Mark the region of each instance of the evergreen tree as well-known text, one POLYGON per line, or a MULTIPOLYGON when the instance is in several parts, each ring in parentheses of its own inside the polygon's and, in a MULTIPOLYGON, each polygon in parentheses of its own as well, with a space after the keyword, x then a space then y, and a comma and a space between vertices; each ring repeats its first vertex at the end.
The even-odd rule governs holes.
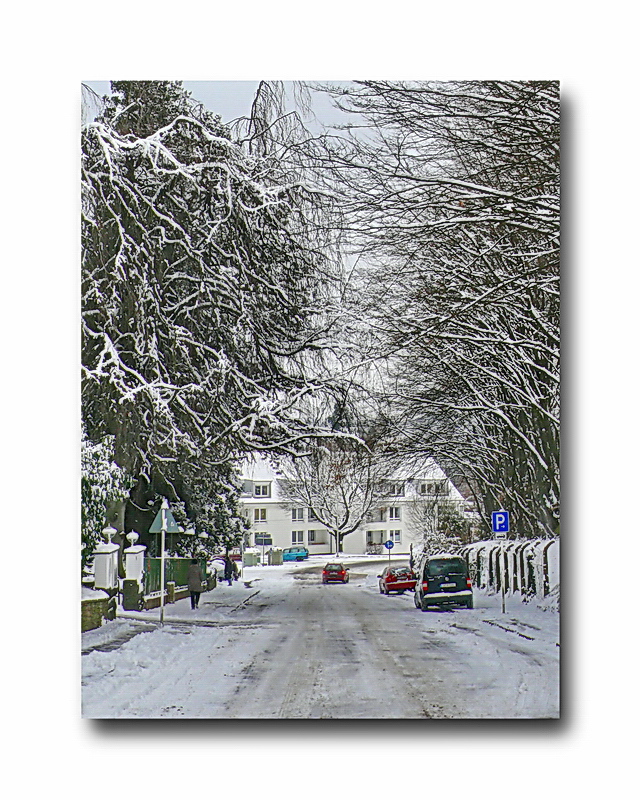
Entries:
POLYGON ((298 443, 309 431, 294 410, 296 399, 317 388, 307 375, 306 353, 317 344, 314 318, 326 284, 326 272, 320 280, 323 257, 304 222, 314 199, 302 184, 281 171, 276 160, 248 154, 216 116, 191 100, 178 81, 116 81, 99 117, 82 131, 82 411, 89 438, 95 443, 113 435, 116 462, 138 481, 127 511, 133 528, 154 493, 185 502, 194 520, 214 501, 220 485, 230 485, 230 463, 253 448, 297 452, 298 443))
POLYGON ((114 437, 108 437, 98 444, 90 443, 83 429, 81 445, 81 521, 82 565, 83 569, 91 559, 95 547, 101 539, 101 534, 107 523, 107 513, 110 503, 126 499, 133 482, 130 476, 114 463, 114 437))

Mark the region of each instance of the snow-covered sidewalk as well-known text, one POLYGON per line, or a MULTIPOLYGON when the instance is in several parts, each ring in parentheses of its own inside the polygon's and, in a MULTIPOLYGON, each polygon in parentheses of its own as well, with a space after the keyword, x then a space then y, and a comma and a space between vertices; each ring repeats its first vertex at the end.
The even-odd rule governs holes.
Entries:
MULTIPOLYGON (((215 589, 201 594, 199 608, 192 611, 189 597, 164 606, 164 623, 203 625, 220 623, 260 591, 273 595, 287 590, 296 576, 315 570, 331 560, 338 560, 347 565, 378 565, 381 571, 388 562, 387 558, 381 564, 379 556, 343 555, 339 557, 323 555, 311 557, 303 562, 289 562, 276 566, 243 567, 240 578, 230 586, 226 581, 220 581, 215 589)), ((160 607, 143 611, 125 611, 120 605, 117 612, 117 619, 104 624, 101 628, 88 631, 82 634, 82 647, 83 651, 120 639, 129 633, 148 629, 148 625, 141 627, 131 623, 160 624, 160 607)), ((390 562, 407 563, 407 556, 396 556, 390 562)))

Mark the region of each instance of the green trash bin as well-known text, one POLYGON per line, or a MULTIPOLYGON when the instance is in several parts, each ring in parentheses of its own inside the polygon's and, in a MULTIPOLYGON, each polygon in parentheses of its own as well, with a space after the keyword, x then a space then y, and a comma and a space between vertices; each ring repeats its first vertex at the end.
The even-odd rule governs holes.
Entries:
POLYGON ((140 585, 137 580, 125 579, 123 582, 123 596, 122 605, 124 610, 132 610, 139 611, 143 606, 143 595, 140 585))

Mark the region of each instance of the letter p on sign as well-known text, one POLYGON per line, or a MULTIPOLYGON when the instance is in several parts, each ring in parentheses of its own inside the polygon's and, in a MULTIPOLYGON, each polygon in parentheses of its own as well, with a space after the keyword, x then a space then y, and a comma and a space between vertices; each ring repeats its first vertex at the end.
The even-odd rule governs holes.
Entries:
POLYGON ((492 512, 492 529, 494 533, 507 533, 509 530, 509 512, 505 511, 492 512))

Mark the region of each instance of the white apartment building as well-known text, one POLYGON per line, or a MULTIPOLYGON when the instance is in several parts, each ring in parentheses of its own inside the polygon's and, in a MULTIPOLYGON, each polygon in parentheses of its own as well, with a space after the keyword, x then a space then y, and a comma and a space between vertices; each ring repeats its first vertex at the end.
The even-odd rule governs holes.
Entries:
MULTIPOLYGON (((384 542, 394 542, 393 555, 410 554, 410 546, 417 538, 416 524, 420 515, 437 514, 437 504, 439 500, 455 501, 464 510, 465 500, 444 473, 434 462, 428 462, 419 475, 394 476, 387 483, 387 491, 380 502, 371 511, 359 529, 344 538, 342 552, 348 554, 387 553, 384 542)), ((310 555, 335 553, 335 541, 324 526, 317 520, 310 508, 297 506, 281 496, 278 485, 278 476, 266 460, 257 458, 244 465, 242 470, 243 490, 241 501, 244 513, 251 524, 248 546, 253 546, 267 550, 272 547, 285 548, 300 544, 308 548, 310 555)))

